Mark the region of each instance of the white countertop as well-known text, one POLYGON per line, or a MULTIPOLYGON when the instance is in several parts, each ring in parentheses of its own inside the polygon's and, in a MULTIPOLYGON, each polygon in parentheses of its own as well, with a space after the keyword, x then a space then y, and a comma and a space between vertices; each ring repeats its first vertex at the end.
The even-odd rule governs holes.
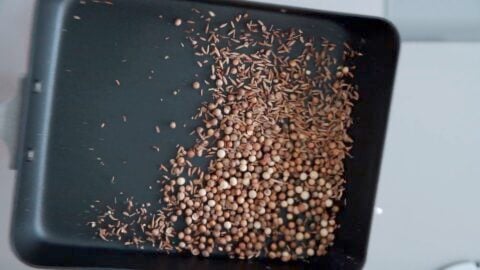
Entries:
POLYGON ((480 217, 478 208, 480 204, 480 167, 477 163, 480 150, 480 111, 478 103, 480 93, 477 79, 480 73, 480 43, 427 43, 403 43, 392 105, 376 204, 383 209, 383 214, 375 216, 371 235, 367 269, 435 269, 456 261, 480 259, 480 217))

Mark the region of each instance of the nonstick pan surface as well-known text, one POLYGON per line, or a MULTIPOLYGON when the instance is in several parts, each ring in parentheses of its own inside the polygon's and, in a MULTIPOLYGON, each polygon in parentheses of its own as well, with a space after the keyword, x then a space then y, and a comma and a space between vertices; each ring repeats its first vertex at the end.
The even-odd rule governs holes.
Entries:
POLYGON ((294 269, 360 269, 365 262, 367 245, 399 45, 398 35, 393 26, 381 19, 228 1, 114 0, 113 4, 59 0, 45 0, 38 3, 31 68, 25 90, 24 120, 19 150, 18 179, 12 233, 13 244, 19 257, 26 262, 37 266, 150 268, 161 269, 294 269), (190 46, 180 47, 180 41, 185 42, 185 34, 172 26, 174 18, 192 18, 192 7, 205 11, 214 10, 218 22, 228 21, 237 14, 247 12, 253 17, 281 28, 301 28, 307 35, 326 38, 336 43, 347 42, 365 55, 357 60, 356 82, 359 86, 360 99, 353 110, 354 124, 349 131, 355 142, 351 153, 353 158, 345 160, 346 187, 345 204, 339 217, 340 229, 336 231, 335 245, 329 249, 328 255, 306 262, 283 263, 265 260, 243 261, 215 258, 204 259, 178 254, 166 254, 147 247, 141 250, 114 242, 105 242, 95 237, 86 222, 95 219, 96 212, 89 207, 95 200, 104 205, 112 204, 114 196, 119 200, 132 197, 141 202, 157 202, 161 195, 155 187, 159 165, 176 153, 176 144, 188 144, 192 139, 188 134, 196 126, 190 117, 205 98, 191 91, 191 84, 197 73, 199 78, 208 78, 208 70, 195 65, 194 51, 190 46), (180 127, 172 131, 167 126, 174 119, 180 127), (150 150, 153 144, 161 148, 161 153, 150 150), (159 135, 152 128, 159 125, 162 131, 159 135), (123 114, 128 117, 127 123, 122 121, 123 114), (171 94, 179 88, 179 95, 171 94), (117 177, 112 185, 111 176, 117 177))

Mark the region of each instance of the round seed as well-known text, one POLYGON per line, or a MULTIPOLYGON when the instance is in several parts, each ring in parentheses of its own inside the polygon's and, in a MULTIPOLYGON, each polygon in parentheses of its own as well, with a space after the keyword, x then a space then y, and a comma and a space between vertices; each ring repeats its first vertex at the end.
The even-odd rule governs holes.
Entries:
POLYGON ((245 164, 240 164, 239 169, 241 172, 244 172, 248 170, 248 166, 245 164))
POLYGON ((174 25, 178 27, 179 26, 182 24, 182 20, 179 18, 177 18, 176 20, 175 18, 174 25))
POLYGON ((192 88, 197 90, 200 89, 201 86, 199 82, 197 81, 196 81, 192 83, 192 88))
POLYGON ((214 200, 209 200, 208 203, 209 208, 210 207, 214 207, 216 203, 214 200))
POLYGON ((185 184, 186 180, 184 177, 178 177, 176 183, 177 181, 177 184, 182 186, 183 185, 185 184))
POLYGON ((220 148, 217 152, 217 157, 220 158, 225 158, 226 154, 225 150, 221 149, 220 148))
POLYGON ((325 206, 328 207, 332 207, 333 205, 333 201, 331 199, 327 199, 325 202, 325 206))
POLYGON ((231 177, 229 180, 230 185, 232 186, 236 186, 238 182, 238 181, 236 177, 231 177))
POLYGON ((310 197, 310 193, 307 191, 303 191, 300 195, 301 199, 306 200, 308 200, 310 197))

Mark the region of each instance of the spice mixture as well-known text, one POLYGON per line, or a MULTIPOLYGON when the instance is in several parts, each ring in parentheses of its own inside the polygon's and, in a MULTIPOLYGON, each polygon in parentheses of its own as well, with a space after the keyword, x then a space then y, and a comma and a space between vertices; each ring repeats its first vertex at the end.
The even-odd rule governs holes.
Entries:
MULTIPOLYGON (((299 29, 278 29, 246 14, 242 14, 223 24, 213 22, 214 12, 203 13, 193 9, 197 21, 177 19, 170 23, 179 31, 184 31, 198 58, 198 66, 210 69, 210 76, 203 81, 192 80, 192 91, 206 91, 210 101, 200 105, 194 119, 201 119, 203 124, 192 131, 192 145, 180 146, 168 165, 160 165, 162 174, 160 210, 152 210, 150 204, 136 207, 130 198, 122 208, 110 208, 94 222, 89 222, 101 239, 121 241, 125 244, 141 247, 150 245, 167 252, 186 252, 207 257, 213 254, 224 254, 232 258, 248 259, 260 256, 287 261, 325 255, 335 239, 336 217, 341 208, 344 185, 344 159, 348 157, 353 141, 347 132, 352 123, 351 112, 358 95, 353 81, 355 70, 354 59, 362 55, 345 44, 335 44, 324 38, 320 40, 307 36, 299 29), (195 165, 199 159, 208 160, 208 168, 195 165)), ((177 126, 173 120, 168 126, 173 129, 177 126)), ((160 127, 156 126, 155 131, 160 133, 160 127)))

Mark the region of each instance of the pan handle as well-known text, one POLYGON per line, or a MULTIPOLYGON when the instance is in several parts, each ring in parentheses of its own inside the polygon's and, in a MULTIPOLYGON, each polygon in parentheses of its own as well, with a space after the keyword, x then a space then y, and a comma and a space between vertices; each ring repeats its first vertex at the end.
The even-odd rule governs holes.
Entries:
POLYGON ((23 156, 22 151, 23 132, 22 121, 22 112, 26 109, 24 104, 26 100, 26 95, 30 87, 29 79, 25 77, 21 79, 20 86, 20 91, 12 98, 0 102, 0 138, 7 146, 9 154, 9 168, 15 170, 17 167, 18 162, 20 162, 19 158, 23 156))

